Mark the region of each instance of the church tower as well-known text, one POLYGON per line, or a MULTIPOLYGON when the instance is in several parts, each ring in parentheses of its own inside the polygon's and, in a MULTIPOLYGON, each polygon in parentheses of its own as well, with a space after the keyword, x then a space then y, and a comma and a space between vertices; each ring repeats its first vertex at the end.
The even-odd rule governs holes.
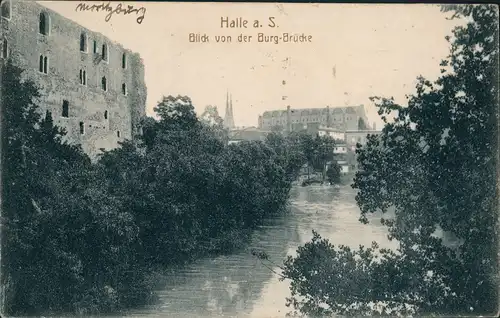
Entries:
POLYGON ((226 101, 226 108, 224 120, 224 127, 230 129, 234 128, 233 108, 232 105, 232 95, 229 95, 229 92, 227 92, 226 101))

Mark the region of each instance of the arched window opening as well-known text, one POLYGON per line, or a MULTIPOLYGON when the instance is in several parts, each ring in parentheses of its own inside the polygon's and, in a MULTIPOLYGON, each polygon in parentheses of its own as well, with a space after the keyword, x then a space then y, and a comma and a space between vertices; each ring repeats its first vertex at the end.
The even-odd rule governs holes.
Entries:
POLYGON ((39 60, 39 72, 43 72, 43 68, 44 62, 43 55, 40 55, 39 60))
POLYGON ((98 53, 98 47, 97 42, 95 39, 93 42, 93 53, 98 53))
POLYGON ((1 16, 4 18, 9 19, 11 18, 11 0, 3 0, 0 7, 1 12, 1 16))
POLYGON ((127 94, 127 88, 125 83, 123 83, 122 86, 122 94, 126 96, 127 94))
POLYGON ((87 37, 85 33, 83 31, 80 36, 80 51, 83 52, 87 52, 87 37))
POLYGON ((8 43, 7 39, 4 38, 2 42, 2 50, 1 57, 4 58, 8 58, 8 43))
POLYGON ((127 65, 127 58, 125 53, 123 53, 122 58, 122 68, 125 69, 126 69, 127 65))
POLYGON ((108 117, 108 112, 107 109, 104 113, 104 119, 106 119, 107 121, 108 117))
POLYGON ((101 82, 101 86, 102 90, 107 91, 107 81, 106 77, 102 77, 101 82))
POLYGON ((45 12, 41 12, 39 16, 39 33, 43 35, 48 35, 49 33, 50 20, 48 14, 45 12))
POLYGON ((82 69, 80 69, 80 84, 85 85, 86 85, 86 71, 82 69))
POLYGON ((69 116, 69 102, 67 100, 63 100, 62 111, 62 117, 68 118, 69 116))
POLYGON ((108 61, 108 48, 106 44, 103 44, 102 47, 102 59, 106 61, 108 61))
POLYGON ((48 59, 46 55, 44 58, 43 71, 43 73, 47 74, 48 72, 48 59))
POLYGON ((84 122, 80 122, 79 125, 80 134, 83 135, 85 132, 84 122))
POLYGON ((39 72, 42 73, 46 73, 47 67, 46 68, 47 58, 42 55, 40 55, 39 60, 39 72))
POLYGON ((120 131, 117 131, 117 137, 120 138, 120 131))

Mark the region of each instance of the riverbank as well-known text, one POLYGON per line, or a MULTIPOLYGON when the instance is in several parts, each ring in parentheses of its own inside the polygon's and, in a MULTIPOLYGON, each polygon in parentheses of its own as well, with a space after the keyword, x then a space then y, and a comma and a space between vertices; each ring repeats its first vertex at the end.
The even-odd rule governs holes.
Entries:
POLYGON ((181 268, 169 270, 159 274, 157 280, 163 283, 155 291, 157 301, 146 306, 138 307, 123 313, 130 317, 168 317, 177 318, 190 317, 194 318, 223 316, 256 318, 269 317, 284 317, 290 308, 285 307, 286 298, 290 296, 289 281, 279 281, 279 267, 288 255, 294 255, 297 248, 308 242, 312 236, 312 230, 316 230, 334 244, 343 244, 356 248, 360 244, 369 246, 374 239, 382 246, 390 248, 392 243, 387 240, 385 228, 375 224, 363 225, 358 221, 359 211, 354 198, 356 193, 350 186, 330 187, 313 186, 309 187, 296 186, 291 189, 288 213, 267 220, 252 232, 250 241, 243 247, 234 251, 231 254, 199 259, 181 268), (265 252, 271 261, 261 261, 251 254, 252 250, 265 252))
POLYGON ((340 185, 348 185, 350 186, 353 182, 353 178, 355 177, 356 173, 356 171, 351 171, 345 174, 342 174, 340 178, 340 185))
POLYGON ((321 178, 313 175, 309 178, 307 178, 303 177, 294 182, 293 185, 298 186, 307 186, 315 184, 338 186, 352 185, 353 181, 354 176, 355 178, 356 171, 355 171, 344 174, 340 174, 339 182, 334 184, 331 184, 327 181, 321 181, 321 178))
MULTIPOLYGON (((269 213, 270 216, 264 219, 260 225, 252 229, 240 229, 231 231, 225 234, 216 242, 211 242, 205 245, 211 245, 212 247, 186 261, 181 263, 174 263, 168 266, 155 265, 149 268, 144 280, 144 285, 148 286, 149 296, 141 303, 137 303, 133 306, 122 308, 116 314, 125 315, 135 311, 134 308, 149 308, 154 307, 160 303, 162 298, 162 292, 166 290, 174 290, 179 282, 175 278, 180 273, 189 272, 191 267, 200 264, 209 264, 219 259, 231 258, 237 255, 244 255, 251 256, 250 246, 252 242, 267 225, 275 226, 284 220, 289 213, 291 208, 288 203, 286 206, 275 213, 269 213)), ((223 266, 220 270, 224 270, 223 266)))
MULTIPOLYGON (((185 266, 199 259, 232 253, 247 242, 251 233, 267 219, 283 212, 289 197, 290 177, 301 167, 267 142, 245 142, 227 145, 218 128, 209 126, 199 121, 192 105, 185 105, 190 98, 169 97, 163 99, 157 106, 158 119, 146 118, 140 140, 120 142, 120 147, 104 153, 94 162, 78 147, 60 143, 64 135, 51 135, 56 130, 49 112, 37 129, 7 131, 15 138, 19 135, 32 142, 21 147, 15 142, 9 150, 7 200, 2 204, 6 226, 3 233, 8 248, 3 250, 5 290, 3 313, 9 316, 39 316, 49 312, 88 316, 115 312, 151 301, 156 269, 185 266), (21 168, 17 165, 17 154, 30 149, 29 165, 21 168)), ((21 106, 4 105, 16 120, 8 123, 8 127, 24 127, 25 118, 16 118, 21 114, 32 114, 36 107, 30 104, 25 112, 21 106)), ((7 75, 11 76, 15 70, 8 70, 7 75)), ((29 122, 37 122, 38 118, 32 118, 29 122)), ((34 86, 26 91, 37 91, 34 86)))

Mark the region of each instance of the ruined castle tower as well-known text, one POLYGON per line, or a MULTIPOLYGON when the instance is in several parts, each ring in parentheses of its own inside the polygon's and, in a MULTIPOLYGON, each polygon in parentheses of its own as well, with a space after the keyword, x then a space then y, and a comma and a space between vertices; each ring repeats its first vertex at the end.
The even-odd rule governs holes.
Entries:
POLYGON ((226 108, 224 120, 224 127, 230 129, 234 128, 234 121, 232 103, 232 95, 229 94, 229 92, 227 92, 226 101, 226 108))
POLYGON ((124 140, 134 140, 140 132, 140 119, 146 115, 146 105, 147 89, 145 82, 145 66, 141 56, 100 33, 88 29, 35 1, 22 1, 2 0, 0 4, 2 14, 0 18, 0 64, 5 63, 7 57, 24 70, 23 76, 35 82, 42 94, 40 98, 40 111, 43 117, 47 111, 51 113, 55 125, 65 129, 67 133, 62 139, 72 144, 80 144, 85 152, 93 159, 104 150, 110 150, 120 146, 124 140))

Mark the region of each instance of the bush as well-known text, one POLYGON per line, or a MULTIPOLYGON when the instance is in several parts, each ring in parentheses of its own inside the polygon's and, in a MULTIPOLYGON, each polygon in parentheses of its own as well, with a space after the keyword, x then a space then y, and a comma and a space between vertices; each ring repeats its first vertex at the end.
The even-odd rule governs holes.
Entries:
POLYGON ((65 131, 53 125, 51 114, 39 115, 38 89, 32 81, 21 81, 21 70, 10 63, 2 67, 2 216, 5 224, 2 233, 2 283, 7 297, 4 310, 7 315, 66 313, 87 315, 113 311, 147 302, 151 299, 151 278, 153 268, 180 265, 213 253, 226 253, 245 244, 250 232, 267 217, 282 212, 288 198, 290 182, 286 175, 295 171, 286 166, 273 148, 266 143, 252 142, 229 146, 225 142, 227 135, 217 126, 207 126, 197 119, 188 97, 165 97, 156 109, 160 119, 145 118, 143 125, 144 134, 137 142, 126 141, 117 149, 105 153, 93 164, 80 148, 61 141, 65 131))
POLYGON ((497 188, 498 112, 498 7, 487 5, 444 6, 455 11, 454 16, 464 16, 468 23, 455 29, 449 58, 441 63, 443 75, 434 83, 419 77, 415 95, 408 97, 408 106, 404 107, 387 98, 373 98, 386 124, 380 136, 370 136, 366 145, 357 149, 359 168, 352 187, 359 189, 356 199, 362 213, 360 221, 367 223, 367 214, 395 209, 395 217, 381 222, 389 227, 389 238, 398 240, 400 244, 397 252, 379 249, 361 247, 357 250, 334 246, 316 234, 313 241, 299 248, 297 257, 285 261, 285 273, 292 281, 292 295, 290 302, 298 312, 309 315, 415 315, 424 316, 495 315, 498 310, 498 192, 497 188), (398 111, 394 121, 388 122, 385 115, 398 111), (452 244, 446 237, 454 237, 459 244, 452 244), (376 302, 380 308, 371 307, 376 302), (447 236, 438 236, 441 231, 447 236))

